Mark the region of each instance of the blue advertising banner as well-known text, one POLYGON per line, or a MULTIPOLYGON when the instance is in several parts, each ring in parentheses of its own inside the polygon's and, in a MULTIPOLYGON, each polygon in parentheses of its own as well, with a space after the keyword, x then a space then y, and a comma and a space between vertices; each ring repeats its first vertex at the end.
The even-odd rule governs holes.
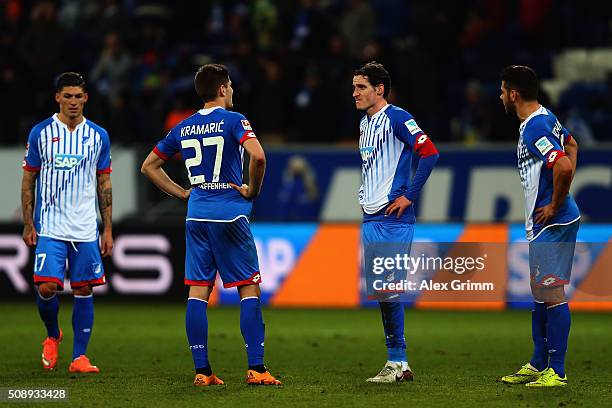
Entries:
MULTIPOLYGON (((288 221, 295 220, 360 221, 361 212, 357 202, 357 193, 360 183, 360 158, 356 149, 321 150, 306 148, 289 150, 271 150, 267 152, 268 164, 264 188, 254 207, 254 219, 288 221)), ((524 222, 524 197, 517 170, 516 149, 511 147, 483 150, 460 148, 446 149, 442 146, 438 163, 424 189, 416 208, 419 221, 448 222, 524 222)), ((572 184, 572 191, 583 215, 591 221, 612 221, 612 206, 608 205, 612 200, 612 149, 603 149, 581 149, 576 174, 572 184)))

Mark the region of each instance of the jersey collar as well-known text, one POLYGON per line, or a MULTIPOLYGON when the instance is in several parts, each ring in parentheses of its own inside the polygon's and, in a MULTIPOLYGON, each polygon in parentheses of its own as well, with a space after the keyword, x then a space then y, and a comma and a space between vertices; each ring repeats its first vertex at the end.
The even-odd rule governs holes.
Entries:
POLYGON ((207 115, 211 113, 212 112, 217 109, 221 109, 221 107, 219 106, 214 106, 216 107, 208 108, 203 108, 197 111, 202 115, 207 115))
MULTIPOLYGON (((69 133, 71 132, 68 127, 68 125, 61 121, 59 118, 57 113, 55 113, 52 117, 55 122, 60 126, 64 127, 69 133)), ((83 115, 83 120, 78 124, 77 124, 72 132, 76 131, 78 129, 83 126, 86 122, 87 121, 85 117, 83 115)))
POLYGON ((545 106, 540 105, 540 108, 536 110, 525 119, 520 125, 519 129, 521 134, 524 130, 528 122, 534 117, 543 114, 547 114, 546 108, 543 107, 545 106))
MULTIPOLYGON (((377 112, 371 116, 368 117, 368 118, 370 121, 376 118, 386 110, 390 105, 388 102, 385 106, 384 106, 377 112)), ((366 115, 367 117, 367 114, 366 115)))

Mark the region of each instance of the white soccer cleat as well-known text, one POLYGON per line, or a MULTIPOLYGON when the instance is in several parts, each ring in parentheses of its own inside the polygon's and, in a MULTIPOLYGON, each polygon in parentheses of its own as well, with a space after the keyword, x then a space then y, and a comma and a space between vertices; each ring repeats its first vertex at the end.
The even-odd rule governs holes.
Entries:
POLYGON ((413 375, 408 365, 406 370, 402 370, 402 362, 397 362, 387 361, 385 365, 381 371, 375 376, 367 379, 366 382, 381 383, 393 383, 407 381, 413 381, 413 375))

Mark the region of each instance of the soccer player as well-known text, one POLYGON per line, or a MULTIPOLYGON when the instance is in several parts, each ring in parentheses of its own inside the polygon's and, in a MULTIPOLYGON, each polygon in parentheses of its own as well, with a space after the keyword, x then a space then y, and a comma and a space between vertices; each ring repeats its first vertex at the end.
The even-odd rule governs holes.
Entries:
MULTIPOLYGON (((412 115, 400 108, 388 103, 386 99, 389 95, 391 82, 389 74, 382 64, 370 62, 354 72, 352 86, 356 109, 366 111, 360 123, 360 136, 359 145, 362 161, 362 184, 358 194, 364 215, 361 236, 366 268, 372 265, 368 249, 377 245, 395 244, 400 243, 408 253, 412 242, 415 217, 413 204, 417 199, 439 156, 437 149, 425 133, 420 129, 412 115), (413 152, 417 154, 420 158, 414 178, 410 179, 413 152)), ((413 380, 413 375, 407 361, 404 333, 404 308, 398 295, 377 294, 381 311, 387 350, 387 363, 376 376, 367 379, 368 382, 386 383, 413 380)))
POLYGON ((110 141, 106 130, 83 116, 84 106, 88 99, 85 82, 80 74, 66 71, 57 78, 55 99, 59 106, 59 112, 34 126, 30 132, 23 166, 24 170, 21 195, 24 224, 23 240, 29 246, 35 246, 34 273, 34 282, 37 286, 36 301, 41 318, 47 328, 47 338, 43 341, 42 364, 44 369, 51 370, 56 367, 58 359, 58 346, 64 337, 58 323, 59 300, 56 291, 63 290, 66 261, 70 272, 70 283, 74 298, 72 321, 74 336, 72 361, 69 367, 69 372, 96 373, 100 370, 89 362, 86 353, 92 330, 94 317, 93 294, 92 287, 106 283, 101 256, 110 256, 113 248, 112 227, 112 202, 110 141), (99 239, 96 209, 96 193, 103 225, 103 236, 99 239))
POLYGON ((223 384, 222 380, 213 374, 208 358, 208 336, 207 307, 218 270, 225 287, 236 287, 240 296, 240 327, 246 346, 248 365, 247 384, 277 385, 282 384, 271 375, 264 365, 264 324, 262 316, 259 285, 261 281, 256 249, 249 223, 253 200, 260 192, 265 170, 265 154, 249 122, 242 114, 229 111, 233 106, 233 90, 227 67, 217 64, 208 64, 199 68, 194 79, 196 92, 204 102, 203 108, 177 125, 156 146, 143 163, 142 172, 162 191, 181 200, 187 200, 185 282, 189 287, 186 316, 186 332, 196 371, 194 385, 201 386, 223 384), (192 188, 184 189, 169 178, 162 168, 165 162, 178 153, 182 155, 192 188), (245 150, 250 155, 249 174, 249 185, 242 184, 243 155, 245 150))
POLYGON ((536 73, 530 67, 513 65, 505 68, 501 74, 501 99, 507 113, 516 115, 521 120, 517 153, 519 173, 526 200, 526 233, 529 244, 529 259, 532 293, 534 297, 532 316, 532 334, 534 350, 531 360, 516 373, 502 377, 502 382, 538 387, 563 386, 567 384, 564 363, 570 327, 570 313, 564 291, 564 285, 569 283, 573 257, 580 217, 579 210, 569 191, 576 166, 577 152, 577 142, 560 123, 552 112, 539 104, 537 100, 539 83, 536 73))

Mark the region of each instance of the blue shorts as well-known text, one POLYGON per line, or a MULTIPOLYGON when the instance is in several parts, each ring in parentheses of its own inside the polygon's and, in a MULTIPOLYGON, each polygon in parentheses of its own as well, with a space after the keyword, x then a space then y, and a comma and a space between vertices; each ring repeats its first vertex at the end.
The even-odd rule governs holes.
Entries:
POLYGON ((66 268, 66 260, 68 260, 68 268, 70 272, 70 284, 72 289, 87 286, 96 286, 105 284, 106 282, 98 241, 80 242, 66 241, 47 237, 39 236, 35 252, 34 267, 34 283, 52 282, 57 283, 60 289, 64 289, 64 276, 66 268))
POLYGON ((186 248, 185 271, 185 285, 194 286, 214 286, 217 270, 226 288, 261 283, 256 247, 250 228, 248 220, 242 217, 235 221, 229 222, 186 221, 186 248))
POLYGON ((561 286, 569 283, 570 279, 577 234, 579 227, 579 220, 567 225, 554 225, 549 227, 544 230, 533 240, 529 244, 529 256, 530 274, 531 278, 538 286, 549 287, 561 286))
POLYGON ((400 282, 406 279, 408 270, 394 267, 387 268, 383 260, 391 258, 395 259, 399 254, 401 258, 405 255, 409 256, 414 233, 414 224, 399 220, 394 216, 390 216, 381 220, 364 220, 361 231, 361 238, 363 255, 362 260, 362 272, 364 276, 366 285, 365 292, 368 297, 386 301, 394 297, 389 293, 404 293, 404 290, 394 290, 380 289, 379 284, 381 280, 387 282, 400 282))

